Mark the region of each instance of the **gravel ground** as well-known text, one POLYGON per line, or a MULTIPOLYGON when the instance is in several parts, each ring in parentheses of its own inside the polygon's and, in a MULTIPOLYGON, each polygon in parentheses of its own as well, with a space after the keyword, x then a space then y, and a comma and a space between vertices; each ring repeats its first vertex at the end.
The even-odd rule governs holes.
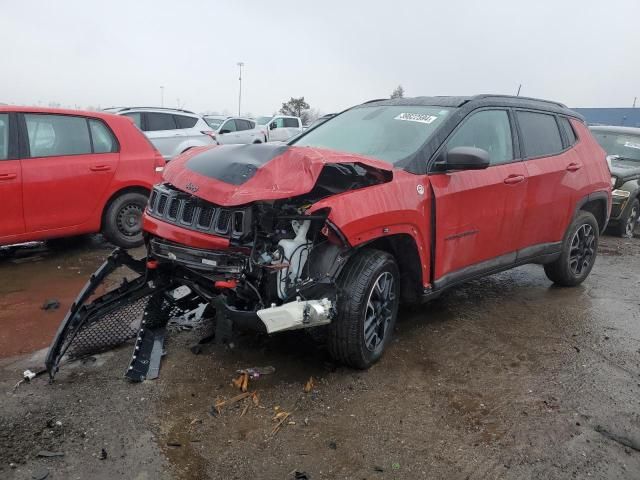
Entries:
MULTIPOLYGON (((131 353, 128 346, 62 368, 52 385, 43 376, 13 389, 25 368, 41 366, 44 351, 0 359, 0 478, 31 479, 48 472, 48 479, 288 479, 303 471, 312 479, 388 479, 431 478, 462 479, 581 478, 640 479, 640 239, 626 240, 603 236, 598 261, 589 279, 581 287, 566 289, 552 287, 539 266, 527 266, 460 286, 420 309, 402 311, 394 340, 382 360, 367 372, 356 371, 333 365, 322 345, 303 332, 267 337, 239 335, 232 348, 209 345, 197 356, 188 348, 205 333, 199 329, 170 336, 159 379, 132 385, 121 378, 131 353), (230 384, 238 369, 270 365, 277 371, 249 382, 249 392, 256 391, 257 406, 251 397, 216 410, 215 403, 239 394, 230 384), (274 434, 274 416, 279 412, 291 413, 274 434), (37 456, 42 451, 64 454, 52 457, 37 456), (312 376, 314 386, 306 393, 304 387, 312 376)), ((77 286, 64 280, 70 267, 94 268, 108 250, 99 241, 45 254, 36 260, 15 262, 13 253, 0 260, 1 298, 28 298, 33 305, 42 303, 41 289, 55 281, 63 306, 37 322, 29 314, 22 317, 34 330, 1 338, 17 352, 47 344, 77 286), (23 273, 37 265, 38 277, 23 273), (12 297, 2 290, 12 284, 12 297)), ((11 316, 3 304, 1 322, 15 326, 21 310, 14 302, 11 316)))

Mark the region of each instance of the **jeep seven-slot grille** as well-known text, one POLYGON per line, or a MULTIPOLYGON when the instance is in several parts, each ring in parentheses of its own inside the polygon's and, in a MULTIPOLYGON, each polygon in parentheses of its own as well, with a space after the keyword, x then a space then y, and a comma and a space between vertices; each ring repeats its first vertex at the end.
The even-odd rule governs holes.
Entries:
POLYGON ((245 227, 246 209, 227 209, 204 201, 194 196, 177 190, 166 184, 155 186, 150 197, 147 212, 150 216, 175 225, 188 229, 230 237, 241 237, 245 227))

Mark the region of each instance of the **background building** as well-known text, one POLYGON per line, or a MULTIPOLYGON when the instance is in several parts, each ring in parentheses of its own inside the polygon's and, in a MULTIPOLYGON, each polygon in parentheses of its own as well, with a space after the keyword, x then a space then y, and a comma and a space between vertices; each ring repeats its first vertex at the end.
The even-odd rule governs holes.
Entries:
POLYGON ((640 108, 574 108, 573 110, 583 115, 589 125, 610 125, 621 126, 640 127, 640 108))

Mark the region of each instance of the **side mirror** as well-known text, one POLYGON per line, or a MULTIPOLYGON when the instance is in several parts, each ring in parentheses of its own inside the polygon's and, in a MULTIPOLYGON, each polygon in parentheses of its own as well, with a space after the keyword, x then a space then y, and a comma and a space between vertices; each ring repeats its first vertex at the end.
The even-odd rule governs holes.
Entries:
POLYGON ((228 129, 223 129, 219 131, 219 134, 223 134, 230 133, 230 130, 228 129))
POLYGON ((269 124, 269 129, 272 130, 276 128, 277 128, 277 126, 276 122, 273 122, 269 124))
POLYGON ((488 152, 482 149, 473 147, 456 147, 446 152, 446 161, 445 165, 447 170, 476 170, 488 168, 490 164, 490 160, 488 152))

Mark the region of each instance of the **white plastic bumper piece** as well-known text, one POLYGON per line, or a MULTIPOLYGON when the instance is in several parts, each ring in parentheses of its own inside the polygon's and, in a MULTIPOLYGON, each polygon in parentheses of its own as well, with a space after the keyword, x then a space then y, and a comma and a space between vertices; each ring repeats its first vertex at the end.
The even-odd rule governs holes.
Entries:
POLYGON ((268 308, 257 311, 257 315, 265 325, 269 334, 287 330, 291 330, 312 327, 331 323, 332 302, 327 298, 319 300, 298 300, 281 305, 268 308))

